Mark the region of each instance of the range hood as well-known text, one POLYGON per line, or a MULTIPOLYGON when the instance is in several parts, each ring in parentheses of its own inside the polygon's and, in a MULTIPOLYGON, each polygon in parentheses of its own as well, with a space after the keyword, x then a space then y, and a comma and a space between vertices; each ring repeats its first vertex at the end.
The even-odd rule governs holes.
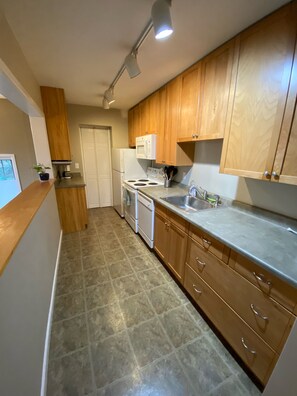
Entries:
POLYGON ((73 162, 70 160, 52 160, 52 164, 57 165, 69 165, 73 162))

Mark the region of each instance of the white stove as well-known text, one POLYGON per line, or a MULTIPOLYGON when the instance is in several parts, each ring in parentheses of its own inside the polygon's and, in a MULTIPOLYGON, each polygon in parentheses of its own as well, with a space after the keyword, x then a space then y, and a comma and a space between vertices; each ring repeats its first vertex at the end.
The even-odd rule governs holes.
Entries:
POLYGON ((161 181, 149 178, 141 178, 139 179, 132 179, 124 180, 124 183, 133 188, 137 190, 140 188, 148 187, 159 186, 164 184, 164 181, 161 181))

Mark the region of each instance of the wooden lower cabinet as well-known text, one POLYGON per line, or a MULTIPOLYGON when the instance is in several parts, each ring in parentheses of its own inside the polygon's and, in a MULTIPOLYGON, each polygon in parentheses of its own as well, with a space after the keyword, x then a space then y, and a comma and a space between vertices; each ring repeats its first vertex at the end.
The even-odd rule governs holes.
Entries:
POLYGON ((182 219, 169 211, 159 210, 157 205, 155 214, 154 249, 158 255, 174 275, 180 282, 183 282, 184 274, 184 265, 186 256, 187 242, 187 234, 184 229, 186 222, 182 219), (178 219, 182 220, 179 224, 178 219))
POLYGON ((74 188, 60 188, 56 189, 56 193, 59 215, 62 229, 64 233, 68 233, 75 232, 83 230, 87 228, 88 220, 87 207, 86 202, 85 187, 76 187, 74 188))
POLYGON ((265 386, 278 357, 278 355, 240 318, 232 308, 226 304, 222 298, 212 289, 186 264, 184 286, 207 316, 218 329, 223 336, 245 363, 265 386))

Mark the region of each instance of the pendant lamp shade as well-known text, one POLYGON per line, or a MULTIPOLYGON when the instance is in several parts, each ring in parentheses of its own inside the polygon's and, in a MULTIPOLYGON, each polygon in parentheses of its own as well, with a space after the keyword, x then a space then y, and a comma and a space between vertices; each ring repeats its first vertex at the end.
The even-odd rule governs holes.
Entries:
POLYGON ((152 7, 151 13, 154 30, 156 39, 161 39, 167 37, 172 34, 173 30, 170 12, 170 1, 166 0, 156 0, 152 7))
POLYGON ((130 78, 133 78, 139 75, 141 72, 137 62, 136 56, 134 53, 130 53, 125 59, 125 66, 130 78))

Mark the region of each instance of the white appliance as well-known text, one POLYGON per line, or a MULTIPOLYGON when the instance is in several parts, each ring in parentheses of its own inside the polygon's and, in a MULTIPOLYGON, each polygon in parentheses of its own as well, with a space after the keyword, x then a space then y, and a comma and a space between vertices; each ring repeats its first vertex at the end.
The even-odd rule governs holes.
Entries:
POLYGON ((139 136, 141 137, 136 137, 136 157, 142 159, 148 159, 152 160, 156 159, 156 134, 149 134, 151 135, 139 136))
POLYGON ((154 168, 148 167, 147 172, 147 178, 131 179, 125 180, 123 184, 124 194, 124 202, 125 218, 128 223, 135 232, 139 232, 150 247, 153 247, 154 216, 154 205, 153 201, 142 193, 138 191, 139 188, 143 188, 164 185, 163 170, 154 168), (145 196, 148 202, 144 203, 144 198, 145 196), (145 210, 142 206, 146 206, 145 210))
POLYGON ((151 163, 151 161, 141 159, 139 161, 136 157, 136 149, 116 148, 112 148, 112 170, 113 192, 113 206, 118 213, 119 213, 121 217, 124 217, 123 195, 123 190, 122 186, 124 180, 132 178, 137 178, 146 177, 147 168, 151 163))

